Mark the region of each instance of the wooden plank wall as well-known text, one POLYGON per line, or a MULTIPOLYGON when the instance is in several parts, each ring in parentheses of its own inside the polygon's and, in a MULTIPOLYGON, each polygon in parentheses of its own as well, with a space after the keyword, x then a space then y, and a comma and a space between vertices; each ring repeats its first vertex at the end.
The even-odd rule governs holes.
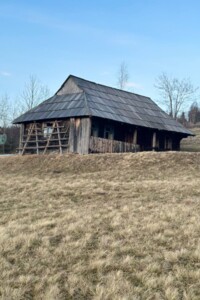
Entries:
POLYGON ((88 116, 87 118, 70 118, 70 123, 69 142, 69 152, 83 154, 88 154, 89 152, 89 146, 91 130, 91 120, 88 116))
POLYGON ((75 122, 75 118, 70 118, 70 123, 69 138, 69 152, 75 152, 76 146, 76 133, 75 122))
POLYGON ((137 145, 130 143, 120 141, 112 140, 91 136, 90 139, 90 151, 94 153, 115 153, 130 152, 134 152, 139 151, 139 145, 137 145))
POLYGON ((69 94, 75 93, 79 93, 83 92, 75 83, 71 77, 67 82, 65 82, 61 89, 57 92, 58 95, 69 94))
POLYGON ((77 153, 82 154, 88 154, 89 152, 89 145, 91 130, 91 122, 90 118, 81 118, 77 125, 76 129, 77 131, 77 153))

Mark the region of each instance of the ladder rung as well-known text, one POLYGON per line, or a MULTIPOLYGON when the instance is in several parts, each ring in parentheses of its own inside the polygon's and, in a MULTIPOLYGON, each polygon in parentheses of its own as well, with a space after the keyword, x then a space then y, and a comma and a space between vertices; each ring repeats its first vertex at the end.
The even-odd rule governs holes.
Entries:
MULTIPOLYGON (((45 146, 31 147, 25 147, 25 150, 29 150, 33 149, 37 150, 38 149, 53 148, 58 148, 63 147, 61 148, 65 147, 66 148, 70 146, 68 145, 60 145, 62 146, 58 145, 48 145, 50 146, 45 146)), ((17 148, 18 150, 22 150, 24 148, 17 148)))
MULTIPOLYGON (((48 141, 47 139, 42 140, 38 139, 39 140, 32 140, 27 141, 25 140, 21 142, 23 143, 27 143, 25 142, 30 143, 44 143, 48 141)), ((65 138, 60 138, 60 140, 67 141, 68 141, 69 138, 67 137, 65 138)), ((59 139, 50 139, 49 142, 55 141, 59 141, 59 139)))
MULTIPOLYGON (((36 134, 32 134, 34 133, 30 134, 26 134, 22 136, 25 138, 26 137, 32 136, 36 136, 36 134)), ((39 133, 38 133, 37 136, 43 136, 42 132, 41 134, 39 133)))

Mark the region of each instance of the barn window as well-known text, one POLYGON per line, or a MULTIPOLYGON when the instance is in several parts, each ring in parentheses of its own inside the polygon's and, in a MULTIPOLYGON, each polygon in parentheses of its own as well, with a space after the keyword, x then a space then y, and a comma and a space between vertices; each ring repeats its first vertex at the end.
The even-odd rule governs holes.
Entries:
POLYGON ((52 125, 47 123, 48 124, 44 124, 43 130, 43 134, 45 138, 48 138, 51 134, 53 131, 52 125))
POLYGON ((112 126, 105 126, 104 131, 104 137, 105 139, 109 139, 113 140, 114 138, 114 130, 112 126))

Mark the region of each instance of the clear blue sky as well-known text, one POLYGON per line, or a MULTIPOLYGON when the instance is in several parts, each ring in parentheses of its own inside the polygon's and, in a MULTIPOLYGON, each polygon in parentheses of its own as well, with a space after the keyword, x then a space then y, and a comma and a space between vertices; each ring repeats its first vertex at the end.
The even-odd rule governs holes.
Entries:
POLYGON ((75 0, 71 1, 65 0, 0 0, 0 7, 0 95, 7 93, 13 101, 23 88, 24 84, 28 79, 30 74, 34 74, 55 93, 56 91, 69 74, 79 76, 89 80, 108 85, 116 86, 118 70, 121 62, 125 61, 128 65, 130 77, 130 85, 134 85, 134 92, 149 96, 156 100, 158 94, 154 87, 155 79, 160 73, 164 71, 179 78, 190 77, 192 82, 196 86, 200 85, 200 1, 158 0, 126 0, 122 1, 112 0, 91 1, 87 0, 75 0))

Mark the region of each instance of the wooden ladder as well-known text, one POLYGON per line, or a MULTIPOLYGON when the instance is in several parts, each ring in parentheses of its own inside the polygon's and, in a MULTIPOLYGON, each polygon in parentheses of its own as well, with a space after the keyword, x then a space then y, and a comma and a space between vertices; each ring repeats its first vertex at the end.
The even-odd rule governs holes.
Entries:
POLYGON ((35 123, 37 122, 32 123, 28 129, 28 134, 23 136, 23 143, 22 150, 21 154, 23 155, 27 152, 25 151, 31 150, 36 153, 39 154, 41 149, 42 150, 42 154, 46 154, 48 149, 59 149, 59 153, 63 155, 63 149, 68 147, 69 139, 69 125, 67 122, 65 126, 65 124, 61 123, 63 121, 60 121, 56 120, 51 122, 52 126, 50 127, 51 129, 51 133, 50 131, 46 138, 44 136, 43 132, 44 128, 41 123, 35 123))

